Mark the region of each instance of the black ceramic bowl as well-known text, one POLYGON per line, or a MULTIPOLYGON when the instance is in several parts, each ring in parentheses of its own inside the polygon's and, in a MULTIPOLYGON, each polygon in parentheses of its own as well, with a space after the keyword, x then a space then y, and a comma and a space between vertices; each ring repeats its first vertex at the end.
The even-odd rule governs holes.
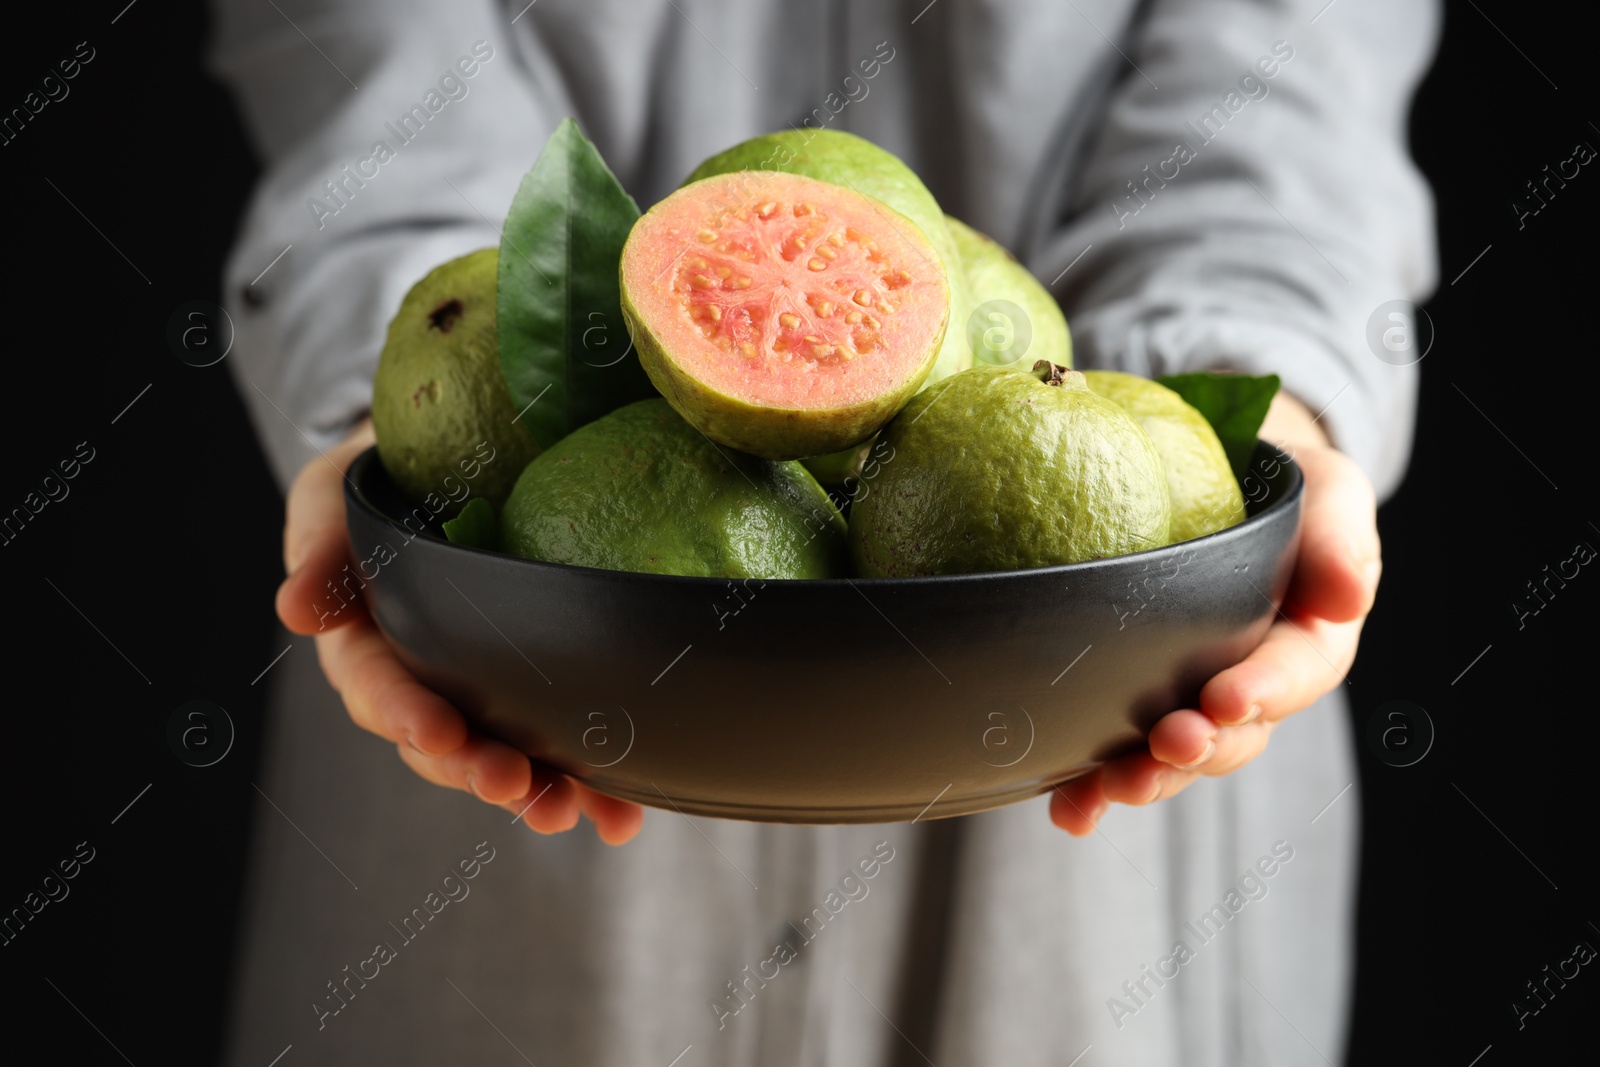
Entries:
POLYGON ((346 488, 350 540, 359 559, 386 558, 363 590, 377 621, 408 666, 490 733, 609 795, 687 813, 802 824, 948 818, 1030 798, 1137 744, 1162 713, 1193 704, 1202 683, 1258 645, 1277 610, 1293 565, 1303 480, 1293 462, 1259 442, 1244 486, 1251 516, 1235 528, 1178 545, 1106 560, 1030 570, 930 578, 745 582, 607 571, 535 562, 451 544, 413 518, 371 449, 353 463, 346 488))

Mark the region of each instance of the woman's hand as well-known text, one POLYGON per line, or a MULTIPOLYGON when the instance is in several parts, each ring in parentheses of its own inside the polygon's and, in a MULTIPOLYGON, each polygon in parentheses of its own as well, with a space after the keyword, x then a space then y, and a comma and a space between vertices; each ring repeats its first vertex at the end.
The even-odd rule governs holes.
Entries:
POLYGON ((1091 833, 1111 802, 1139 805, 1174 796, 1199 776, 1228 775, 1261 754, 1277 724, 1342 683, 1354 659, 1360 632, 1372 604, 1381 570, 1374 490, 1361 468, 1334 448, 1303 405, 1281 392, 1275 399, 1260 436, 1290 452, 1305 474, 1304 502, 1297 563, 1282 611, 1262 642, 1245 660, 1213 677, 1201 690, 1198 709, 1175 710, 1156 722, 1145 749, 1114 759, 1091 773, 1056 787, 1049 812, 1056 825, 1079 837, 1091 833))
POLYGON ((417 775, 435 784, 463 790, 520 816, 531 829, 546 834, 573 829, 581 813, 591 819, 603 841, 617 845, 634 837, 643 821, 641 807, 597 794, 560 773, 533 765, 522 752, 472 730, 459 711, 412 676, 396 657, 359 598, 347 605, 332 593, 353 561, 348 549, 343 488, 344 470, 374 439, 370 423, 364 421, 344 441, 300 471, 288 494, 284 545, 287 576, 276 596, 277 614, 291 632, 315 637, 321 667, 355 724, 396 744, 399 756, 417 775))

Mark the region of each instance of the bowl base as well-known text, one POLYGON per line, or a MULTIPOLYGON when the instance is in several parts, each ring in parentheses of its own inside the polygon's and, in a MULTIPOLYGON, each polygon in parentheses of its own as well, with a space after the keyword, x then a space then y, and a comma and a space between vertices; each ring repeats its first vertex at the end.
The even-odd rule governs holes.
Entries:
POLYGON ((999 808, 1044 794, 1061 784, 1087 773, 1098 765, 1082 766, 1053 781, 1030 783, 1018 788, 948 799, 937 799, 933 804, 856 807, 821 807, 800 809, 790 806, 771 806, 721 803, 666 796, 658 791, 639 791, 609 784, 603 788, 593 783, 583 782, 588 787, 613 798, 679 814, 760 822, 805 825, 866 824, 929 821, 974 814, 999 808))

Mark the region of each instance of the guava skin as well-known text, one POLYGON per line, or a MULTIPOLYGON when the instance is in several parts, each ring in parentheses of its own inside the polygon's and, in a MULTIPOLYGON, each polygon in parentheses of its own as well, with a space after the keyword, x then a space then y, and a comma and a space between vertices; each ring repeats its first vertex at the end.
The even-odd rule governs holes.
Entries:
POLYGON ((1172 390, 1155 381, 1123 372, 1094 370, 1084 372, 1089 388, 1120 405, 1140 423, 1162 457, 1173 508, 1171 543, 1177 543, 1216 532, 1242 522, 1246 516, 1244 499, 1222 444, 1208 420, 1172 390))
POLYGON ((392 480, 412 502, 421 503, 430 496, 447 502, 441 517, 450 519, 472 498, 481 497, 499 506, 525 465, 539 453, 532 435, 520 424, 500 365, 496 321, 498 249, 490 246, 435 267, 407 293, 389 326, 373 384, 371 413, 379 456, 392 480), (482 463, 485 442, 494 458, 482 463))
POLYGON ((706 160, 684 181, 686 185, 711 176, 746 171, 775 170, 841 185, 880 201, 915 223, 933 246, 950 283, 950 325, 941 344, 939 356, 923 387, 972 366, 971 352, 966 343, 963 326, 973 309, 959 253, 942 209, 916 173, 895 155, 860 137, 838 130, 790 129, 752 138, 706 160))
POLYGON ((1024 364, 974 367, 918 395, 882 433, 892 456, 850 508, 850 549, 856 572, 863 577, 902 577, 1024 569, 1117 556, 1167 545, 1172 510, 1165 475, 1156 448, 1131 415, 1089 389, 1081 373, 1041 362, 1038 373, 1021 369, 1024 364))
POLYGON ((1072 364, 1072 346, 1068 325, 1057 299, 1004 246, 955 218, 947 216, 946 220, 960 258, 970 299, 975 310, 992 301, 1006 301, 1016 305, 1027 316, 1031 337, 1026 350, 995 359, 982 338, 990 323, 969 318, 964 323, 965 338, 972 355, 972 363, 1008 363, 1016 359, 1041 360, 1070 368, 1072 364))
POLYGON ((766 461, 715 446, 674 411, 663 398, 632 403, 569 434, 526 466, 500 514, 503 549, 528 559, 621 571, 723 578, 796 579, 839 577, 846 573, 846 524, 832 501, 800 463, 766 461))

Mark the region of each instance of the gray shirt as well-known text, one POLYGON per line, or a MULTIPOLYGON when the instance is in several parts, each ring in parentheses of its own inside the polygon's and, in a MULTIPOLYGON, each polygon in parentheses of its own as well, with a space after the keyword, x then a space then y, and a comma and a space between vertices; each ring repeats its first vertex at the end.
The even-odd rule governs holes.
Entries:
MULTIPOLYGON (((1368 319, 1387 301, 1423 298, 1434 283, 1430 198, 1404 151, 1405 107, 1438 37, 1437 5, 1389 0, 943 0, 869 4, 623 0, 402 3, 383 0, 218 1, 213 67, 234 87, 265 168, 227 270, 228 305, 239 333, 231 363, 282 482, 364 412, 386 323, 408 286, 441 260, 492 243, 518 181, 559 119, 574 114, 642 206, 669 192, 703 157, 761 131, 806 124, 859 132, 907 159, 950 211, 1007 243, 1064 302, 1082 363, 1152 374, 1220 366, 1280 374, 1387 494, 1402 475, 1411 430, 1416 368, 1391 366, 1369 350, 1368 319)), ((473 1062, 715 1064, 1277 1065, 1339 1061, 1348 996, 1358 795, 1338 694, 1287 722, 1261 760, 1149 809, 1114 808, 1091 839, 1073 840, 1048 824, 1045 798, 966 819, 875 827, 781 827, 649 812, 638 841, 609 850, 587 830, 545 839, 511 826, 502 812, 426 785, 345 721, 308 648, 295 648, 277 682, 258 815, 229 1062, 328 1062, 473 1062), (495 853, 464 897, 403 923, 484 840, 495 853), (857 898, 842 879, 881 843, 893 854, 857 898)))
POLYGON ((519 180, 560 118, 575 115, 629 191, 646 207, 676 186, 702 158, 754 134, 801 124, 851 130, 895 151, 920 172, 946 209, 1009 245, 1063 301, 1083 363, 1152 374, 1221 366, 1280 375, 1387 494, 1402 474, 1412 426, 1416 369, 1383 363, 1368 349, 1367 319, 1388 300, 1422 298, 1435 283, 1431 201, 1404 148, 1405 109, 1438 35, 1433 2, 1188 0, 912 0, 908 3, 719 3, 697 0, 398 3, 369 0, 219 3, 213 66, 234 87, 266 171, 249 208, 226 278, 238 338, 233 366, 282 481, 364 411, 386 324, 408 286, 440 261, 492 242, 519 180))

